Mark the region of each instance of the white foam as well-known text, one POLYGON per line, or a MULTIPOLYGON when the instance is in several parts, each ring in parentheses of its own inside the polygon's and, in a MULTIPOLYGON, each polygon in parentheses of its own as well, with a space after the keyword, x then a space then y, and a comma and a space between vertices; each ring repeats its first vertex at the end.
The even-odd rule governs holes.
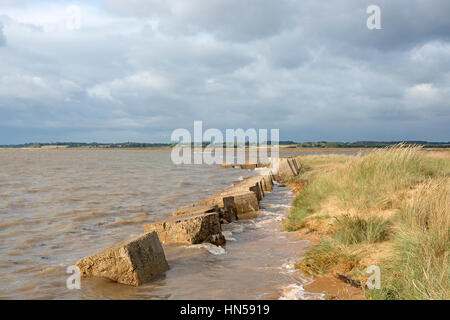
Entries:
POLYGON ((304 300, 305 296, 305 294, 304 289, 302 285, 294 284, 292 284, 282 289, 282 294, 279 299, 280 300, 304 300))
MULTIPOLYGON (((222 229, 225 229, 227 231, 231 231, 233 233, 242 233, 244 230, 244 226, 240 224, 236 223, 230 223, 226 225, 222 225, 222 229)), ((222 232, 223 234, 223 231, 222 232)))
POLYGON ((292 273, 296 270, 295 269, 294 263, 290 262, 287 262, 282 264, 281 269, 285 271, 281 273, 287 272, 288 273, 292 273))
POLYGON ((280 216, 276 216, 272 218, 268 218, 266 219, 260 220, 256 222, 253 221, 253 226, 251 227, 259 229, 263 227, 264 225, 275 222, 278 222, 282 220, 282 217, 280 216))
POLYGON ((258 223, 252 220, 249 220, 248 224, 246 225, 251 229, 258 229, 262 228, 262 224, 258 222, 258 223))
POLYGON ((284 287, 282 291, 282 295, 280 296, 279 300, 323 300, 325 296, 323 293, 313 293, 305 292, 303 285, 299 284, 291 284, 285 287, 284 287))
POLYGON ((222 231, 222 233, 227 241, 235 241, 237 240, 233 237, 232 236, 232 232, 230 231, 222 231))
POLYGON ((282 204, 267 204, 267 207, 270 208, 281 208, 290 209, 291 207, 290 205, 282 204))
POLYGON ((203 244, 198 244, 186 246, 184 247, 189 248, 203 248, 207 250, 210 253, 214 255, 223 255, 227 253, 225 249, 223 247, 212 245, 214 244, 206 243, 201 243, 203 244))

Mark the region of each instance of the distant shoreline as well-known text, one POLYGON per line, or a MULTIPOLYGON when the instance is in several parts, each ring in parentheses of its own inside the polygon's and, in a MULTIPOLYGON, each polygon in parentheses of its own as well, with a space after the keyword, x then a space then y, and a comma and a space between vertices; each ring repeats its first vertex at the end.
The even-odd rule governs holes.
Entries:
MULTIPOLYGON (((278 145, 280 149, 287 150, 291 149, 295 151, 316 151, 314 152, 339 150, 344 151, 364 150, 389 147, 397 145, 410 146, 421 146, 425 149, 450 149, 450 141, 446 142, 435 142, 416 140, 390 141, 366 141, 344 142, 328 142, 324 141, 314 142, 299 142, 282 140, 277 142, 273 145, 271 141, 263 142, 256 144, 251 144, 252 147, 262 148, 270 148, 278 145)), ((156 143, 134 142, 105 143, 91 142, 28 142, 30 143, 8 144, 0 145, 0 149, 71 149, 75 148, 90 149, 158 149, 162 148, 165 149, 174 147, 180 145, 177 143, 164 143, 160 142, 156 143)), ((227 148, 227 143, 213 143, 206 141, 201 143, 202 147, 227 148)), ((182 143, 181 146, 194 148, 194 143, 182 143)), ((245 144, 246 148, 250 147, 248 140, 245 144)), ((235 141, 234 148, 238 147, 235 141)))
MULTIPOLYGON (((43 147, 0 147, 0 150, 134 150, 139 151, 162 150, 170 150, 173 148, 170 146, 152 147, 96 147, 92 146, 86 147, 78 147, 56 146, 45 146, 43 147)), ((280 146, 280 152, 296 153, 297 152, 304 153, 315 152, 313 153, 338 152, 350 152, 371 151, 380 148, 366 147, 339 147, 335 148, 327 147, 306 147, 308 148, 302 147, 280 146)), ((427 147, 423 146, 425 151, 450 151, 450 147, 427 147)), ((271 147, 266 148, 270 151, 271 147)), ((246 147, 247 151, 250 148, 246 147)))

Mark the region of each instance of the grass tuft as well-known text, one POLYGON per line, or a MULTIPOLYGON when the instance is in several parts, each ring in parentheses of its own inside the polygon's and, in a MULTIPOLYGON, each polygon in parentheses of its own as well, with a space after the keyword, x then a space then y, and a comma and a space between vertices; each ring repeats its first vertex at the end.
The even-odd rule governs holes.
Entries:
POLYGON ((331 240, 330 241, 326 240, 321 242, 306 253, 303 260, 295 266, 304 272, 312 275, 323 274, 332 271, 342 274, 352 270, 360 265, 360 260, 359 253, 351 252, 348 248, 337 243, 331 240))
POLYGON ((337 228, 333 235, 335 240, 343 244, 348 245, 362 243, 375 243, 384 241, 388 239, 391 231, 391 221, 375 216, 364 217, 345 215, 336 219, 337 228))

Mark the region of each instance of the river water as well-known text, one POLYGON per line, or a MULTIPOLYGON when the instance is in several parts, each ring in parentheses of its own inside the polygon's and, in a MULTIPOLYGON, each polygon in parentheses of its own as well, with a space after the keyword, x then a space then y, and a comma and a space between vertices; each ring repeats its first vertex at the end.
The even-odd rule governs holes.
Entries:
POLYGON ((169 217, 174 210, 201 200, 231 185, 246 176, 258 174, 254 171, 221 168, 217 165, 174 165, 170 159, 170 150, 70 150, 0 150, 0 299, 7 299, 320 299, 322 295, 305 292, 302 288, 306 281, 293 271, 292 264, 305 250, 307 243, 280 231, 282 217, 289 208, 293 196, 287 187, 278 186, 261 201, 261 215, 254 219, 235 222, 224 226, 227 243, 224 248, 210 245, 172 245, 164 247, 170 270, 140 287, 133 287, 98 278, 82 278, 81 289, 70 290, 66 288, 67 268, 80 258, 91 254, 101 248, 143 232, 143 225, 169 217))

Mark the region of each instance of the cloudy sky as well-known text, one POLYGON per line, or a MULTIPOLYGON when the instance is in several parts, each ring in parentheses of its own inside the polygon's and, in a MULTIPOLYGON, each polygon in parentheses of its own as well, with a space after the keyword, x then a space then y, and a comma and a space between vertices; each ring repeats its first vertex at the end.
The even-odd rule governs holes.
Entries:
POLYGON ((204 128, 280 128, 280 139, 302 141, 409 140, 450 141, 450 0, 343 0, 329 1, 307 0, 130 0, 73 1, 0 0, 0 144, 61 141, 109 142, 132 141, 148 142, 169 141, 172 130, 179 128, 192 129, 194 120, 203 120, 204 128), (368 30, 366 8, 373 3, 381 8, 381 30, 368 30), (81 12, 80 29, 73 18, 77 9, 81 12))

